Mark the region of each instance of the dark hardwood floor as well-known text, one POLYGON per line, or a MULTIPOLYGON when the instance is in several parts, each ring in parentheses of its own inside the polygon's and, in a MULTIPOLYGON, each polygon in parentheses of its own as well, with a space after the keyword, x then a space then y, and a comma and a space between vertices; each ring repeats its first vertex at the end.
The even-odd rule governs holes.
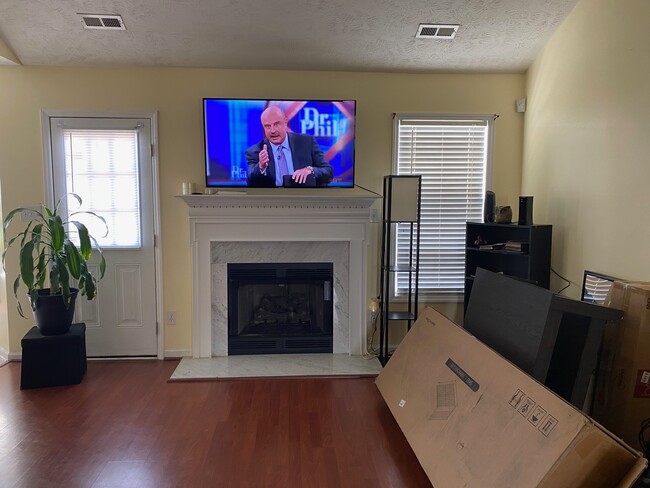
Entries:
POLYGON ((0 368, 0 487, 256 487, 431 487, 430 483, 371 379, 283 379, 198 382, 166 382, 177 365, 177 361, 130 361, 126 362, 89 362, 87 373, 81 385, 20 391, 20 363, 10 363, 0 368))

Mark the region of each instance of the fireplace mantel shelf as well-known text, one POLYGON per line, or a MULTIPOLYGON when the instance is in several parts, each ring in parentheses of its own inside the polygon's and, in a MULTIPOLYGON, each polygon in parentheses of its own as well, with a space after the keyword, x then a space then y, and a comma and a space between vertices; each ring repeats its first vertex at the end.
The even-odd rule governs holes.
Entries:
POLYGON ((380 196, 371 192, 357 193, 344 193, 334 190, 321 190, 315 189, 310 192, 303 190, 289 190, 276 194, 266 193, 251 193, 244 191, 228 191, 224 190, 220 193, 211 195, 178 195, 190 208, 256 207, 261 208, 275 207, 292 208, 332 208, 368 209, 380 196))

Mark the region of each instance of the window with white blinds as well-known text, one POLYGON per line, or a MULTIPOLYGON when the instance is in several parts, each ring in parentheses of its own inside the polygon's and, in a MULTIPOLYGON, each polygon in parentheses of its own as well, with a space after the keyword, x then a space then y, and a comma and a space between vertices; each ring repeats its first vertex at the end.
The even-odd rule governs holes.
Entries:
MULTIPOLYGON (((419 273, 419 293, 428 301, 461 301, 464 287, 465 237, 465 221, 482 221, 484 197, 491 175, 492 133, 493 115, 485 116, 428 115, 396 114, 394 121, 394 172, 398 175, 422 175, 420 268, 419 273)), ((397 265, 408 264, 409 248, 409 224, 397 224, 394 260, 397 265)), ((408 273, 395 273, 393 291, 395 298, 408 294, 408 273)))
MULTIPOLYGON (((109 229, 108 235, 104 237, 105 227, 98 219, 82 214, 73 216, 74 219, 84 223, 102 248, 141 248, 141 233, 138 160, 138 139, 137 130, 64 130, 66 185, 67 191, 78 194, 83 200, 82 210, 94 212, 105 219, 109 229)), ((68 211, 76 211, 73 205, 68 211)), ((74 235, 73 227, 70 233, 74 235)))

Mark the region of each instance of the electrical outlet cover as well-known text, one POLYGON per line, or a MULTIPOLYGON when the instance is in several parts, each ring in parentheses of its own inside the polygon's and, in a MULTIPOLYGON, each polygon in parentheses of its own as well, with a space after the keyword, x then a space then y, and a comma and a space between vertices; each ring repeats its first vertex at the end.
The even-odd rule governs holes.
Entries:
POLYGON ((177 316, 176 311, 168 311, 167 314, 167 324, 170 325, 175 325, 176 323, 177 316))

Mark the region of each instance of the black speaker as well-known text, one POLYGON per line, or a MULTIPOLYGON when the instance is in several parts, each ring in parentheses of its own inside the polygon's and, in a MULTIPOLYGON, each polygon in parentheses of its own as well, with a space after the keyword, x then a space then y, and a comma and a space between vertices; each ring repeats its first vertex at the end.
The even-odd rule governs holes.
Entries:
POLYGON ((519 196, 519 206, 518 225, 533 225, 533 196, 519 196))
POLYGON ((490 223, 495 222, 495 212, 496 204, 495 193, 491 191, 486 191, 484 205, 484 223, 490 223))

